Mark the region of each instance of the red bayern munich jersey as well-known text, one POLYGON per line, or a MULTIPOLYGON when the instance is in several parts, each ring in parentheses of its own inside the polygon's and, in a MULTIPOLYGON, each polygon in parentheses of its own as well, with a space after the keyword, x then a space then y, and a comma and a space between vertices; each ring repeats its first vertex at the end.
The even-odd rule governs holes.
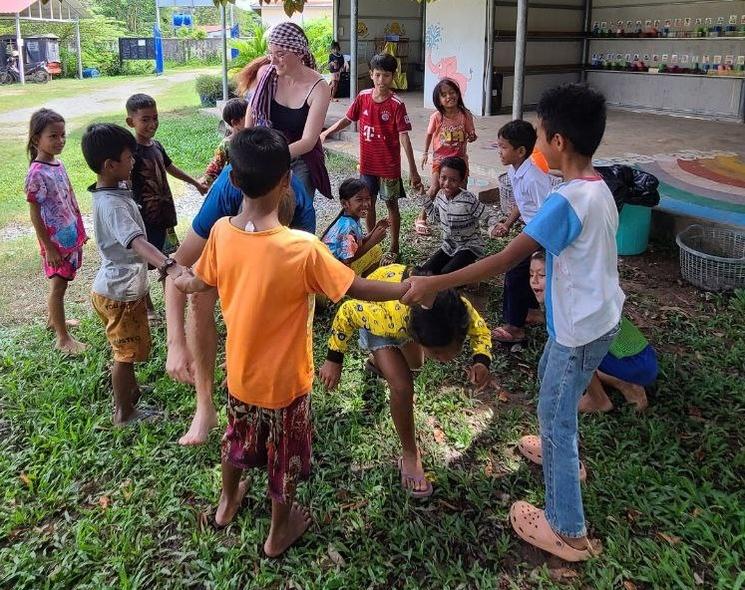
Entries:
POLYGON ((373 88, 360 92, 348 110, 346 116, 350 121, 359 121, 360 155, 360 173, 386 178, 399 178, 401 174, 401 159, 399 133, 412 130, 405 105, 395 94, 380 103, 373 101, 373 88))

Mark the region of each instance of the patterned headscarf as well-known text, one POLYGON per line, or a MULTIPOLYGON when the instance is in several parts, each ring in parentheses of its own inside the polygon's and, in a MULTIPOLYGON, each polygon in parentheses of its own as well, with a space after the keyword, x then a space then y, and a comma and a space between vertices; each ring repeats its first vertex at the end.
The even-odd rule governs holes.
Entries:
MULTIPOLYGON (((300 56, 304 65, 312 69, 316 69, 316 62, 309 49, 307 37, 301 27, 291 22, 283 22, 272 28, 269 35, 268 43, 294 53, 300 56)), ((276 92, 278 75, 273 64, 266 71, 259 82, 251 102, 251 108, 255 117, 255 125, 271 127, 270 112, 271 102, 276 92)))

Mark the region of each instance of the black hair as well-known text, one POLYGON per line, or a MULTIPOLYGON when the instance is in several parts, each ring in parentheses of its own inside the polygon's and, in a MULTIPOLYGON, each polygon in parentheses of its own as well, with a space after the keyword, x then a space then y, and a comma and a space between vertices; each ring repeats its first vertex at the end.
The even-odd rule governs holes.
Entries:
POLYGON ((539 260, 545 263, 546 259, 545 249, 540 249, 535 252, 531 255, 531 260, 539 260))
POLYGON ((576 152, 583 156, 590 157, 594 154, 602 139, 606 124, 606 103, 604 95, 584 84, 573 83, 554 87, 544 92, 540 99, 536 111, 549 142, 557 133, 569 141, 576 152))
POLYGON ((38 137, 44 130, 47 126, 56 123, 65 123, 64 118, 57 112, 47 108, 43 108, 34 112, 31 117, 29 125, 29 131, 26 149, 29 156, 30 162, 34 161, 38 155, 38 150, 36 144, 38 137))
POLYGON ((290 154, 287 142, 282 134, 275 130, 264 127, 255 127, 241 130, 233 136, 230 142, 230 161, 232 165, 231 181, 242 191, 243 195, 249 198, 258 198, 267 194, 279 184, 288 174, 290 167, 290 154))
POLYGON ((332 40, 331 46, 330 44, 331 49, 337 49, 342 50, 338 41, 334 40, 333 42, 332 40))
POLYGON ((356 178, 348 178, 342 182, 339 188, 339 196, 340 200, 348 200, 361 191, 367 189, 368 185, 360 179, 356 178))
POLYGON ((243 98, 232 98, 227 101, 223 107, 222 116, 223 120, 226 124, 231 125, 233 120, 244 119, 248 106, 248 102, 243 98))
POLYGON ((104 162, 109 159, 119 161, 123 152, 128 148, 133 154, 137 146, 135 137, 127 129, 115 124, 91 124, 86 128, 81 141, 81 148, 87 164, 94 172, 100 173, 103 167, 104 162))
POLYGON ((455 170, 459 172, 462 180, 466 178, 467 174, 467 165, 464 159, 460 157, 454 156, 444 158, 440 163, 440 169, 445 168, 449 168, 455 170))
POLYGON ((425 309, 419 306, 412 306, 409 323, 409 330, 415 342, 427 348, 438 348, 447 347, 454 343, 462 344, 465 340, 468 330, 470 320, 466 306, 458 293, 453 288, 438 293, 431 308, 425 309))
POLYGON ((433 103, 437 110, 443 115, 445 114, 445 109, 440 100, 440 94, 443 88, 448 87, 452 88, 456 93, 458 97, 457 104, 458 109, 465 114, 469 112, 464 103, 461 90, 456 81, 449 78, 443 78, 434 86, 432 98, 433 103))
POLYGON ((151 108, 156 108, 157 105, 155 99, 146 94, 138 93, 129 97, 126 102, 126 110, 129 117, 137 113, 140 109, 151 108))
POLYGON ((393 56, 386 53, 380 53, 373 56, 370 61, 369 67, 370 71, 379 70, 395 74, 398 67, 398 60, 393 56))
POLYGON ((533 152, 537 139, 537 134, 533 125, 523 120, 513 120, 501 127, 498 132, 498 137, 504 139, 515 149, 522 147, 526 149, 525 158, 529 157, 533 152))

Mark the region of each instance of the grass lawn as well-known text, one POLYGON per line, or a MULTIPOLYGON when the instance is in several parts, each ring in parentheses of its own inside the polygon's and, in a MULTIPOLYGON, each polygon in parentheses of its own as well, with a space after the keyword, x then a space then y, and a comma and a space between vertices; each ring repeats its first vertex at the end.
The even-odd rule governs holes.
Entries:
MULTIPOLYGON (((53 340, 38 317, 0 331, 0 495, 0 587, 23 589, 50 588, 542 588, 567 587, 609 589, 740 588, 745 580, 745 494, 743 490, 745 394, 745 296, 706 296, 678 283, 673 252, 658 248, 653 253, 622 261, 623 286, 629 296, 627 310, 660 352, 661 375, 648 412, 638 416, 614 396, 619 407, 611 414, 581 418, 581 453, 590 473, 583 493, 591 531, 604 541, 605 553, 583 566, 568 566, 524 546, 510 530, 506 512, 516 498, 542 503, 542 474, 517 457, 513 447, 520 435, 536 431, 536 363, 545 334, 534 328, 530 346, 518 355, 495 349, 493 368, 501 387, 478 396, 463 384, 467 355, 447 367, 429 362, 416 382, 416 421, 427 468, 435 481, 436 491, 430 501, 412 501, 401 490, 394 464, 400 450, 386 404, 388 388, 365 377, 361 353, 349 353, 340 390, 329 394, 316 385, 313 392, 314 468, 310 481, 300 487, 300 500, 310 505, 315 523, 299 544, 280 560, 265 560, 260 549, 269 527, 266 476, 257 472, 245 508, 227 531, 215 532, 208 523, 219 493, 219 431, 215 431, 205 447, 184 450, 174 442, 187 427, 193 408, 193 392, 164 376, 165 334, 161 326, 154 331, 152 359, 138 368, 139 379, 156 387, 146 402, 166 411, 162 420, 121 430, 112 429, 108 366, 110 355, 99 321, 83 306, 78 336, 92 347, 82 359, 66 360, 52 351, 53 340)), ((0 268, 9 286, 21 292, 35 262, 30 255, 15 257, 6 244, 0 254, 0 268)), ((319 313, 314 329, 316 361, 323 360, 332 311, 319 313)), ((499 320, 502 281, 494 280, 486 290, 486 318, 491 325, 499 320)), ((406 233, 404 257, 419 262, 437 245, 435 239, 413 241, 406 233)), ((43 290, 29 290, 24 297, 41 300, 43 290)), ((408 210, 403 227, 411 227, 414 211, 408 210)))

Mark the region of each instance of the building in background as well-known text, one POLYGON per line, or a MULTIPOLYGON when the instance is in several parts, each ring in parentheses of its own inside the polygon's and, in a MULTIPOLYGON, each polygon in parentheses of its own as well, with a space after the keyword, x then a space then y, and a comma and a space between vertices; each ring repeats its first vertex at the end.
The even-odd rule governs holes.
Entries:
POLYGON ((285 21, 290 20, 301 25, 311 20, 325 17, 331 19, 333 14, 333 0, 306 0, 303 13, 296 13, 289 19, 285 13, 283 2, 261 3, 257 0, 236 0, 236 7, 246 10, 252 10, 261 16, 262 21, 266 26, 270 27, 285 21))

